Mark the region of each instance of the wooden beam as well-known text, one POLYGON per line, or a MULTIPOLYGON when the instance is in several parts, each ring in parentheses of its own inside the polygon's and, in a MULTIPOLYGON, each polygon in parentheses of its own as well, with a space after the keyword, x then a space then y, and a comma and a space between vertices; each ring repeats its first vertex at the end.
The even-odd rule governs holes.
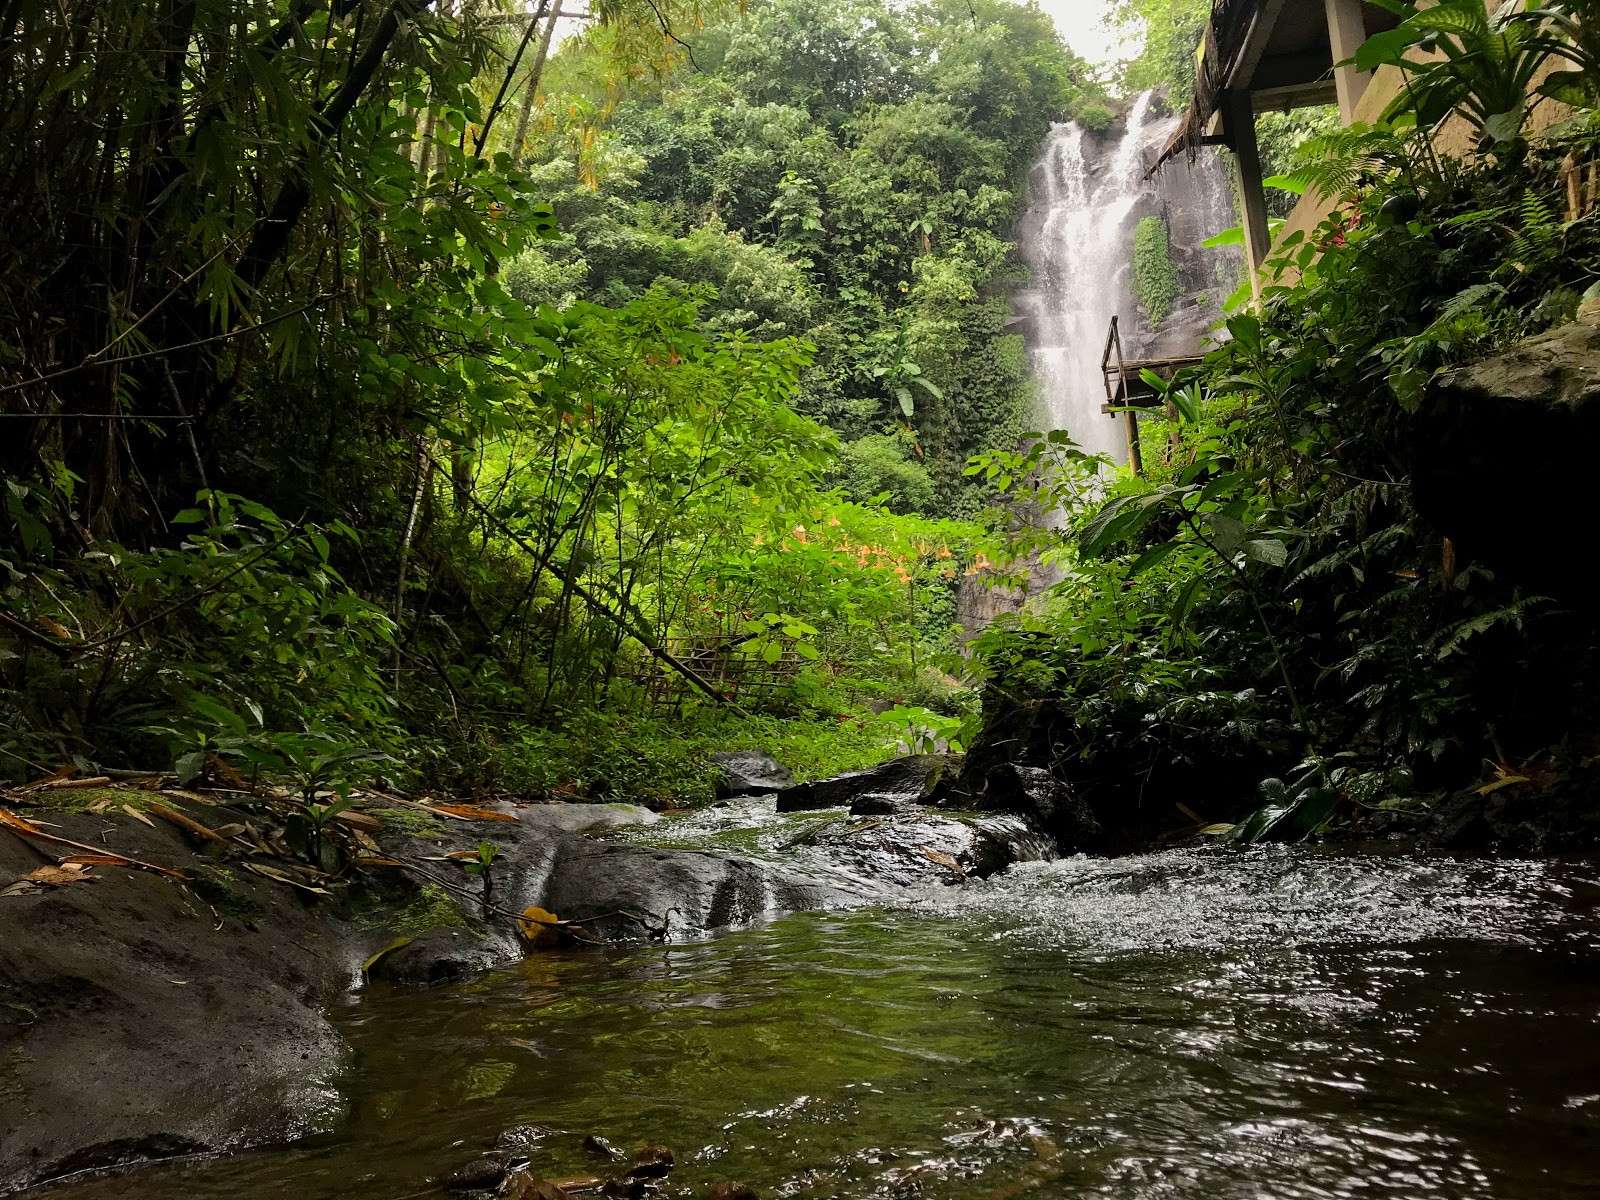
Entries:
POLYGON ((1349 126, 1354 121, 1356 108, 1371 78, 1370 73, 1357 71, 1354 67, 1341 67, 1336 64, 1353 57, 1367 36, 1361 0, 1325 0, 1327 20, 1334 67, 1334 79, 1342 125, 1349 126))
POLYGON ((1307 84, 1274 88, 1254 89, 1252 93, 1254 110, 1258 113, 1279 112, 1308 107, 1336 104, 1337 96, 1334 81, 1330 78, 1307 84))
POLYGON ((1248 91, 1227 91, 1222 98, 1225 129, 1236 160, 1246 251, 1254 289, 1259 296, 1259 270, 1270 248, 1270 232, 1252 99, 1248 91))
POLYGON ((1256 8, 1239 52, 1230 69, 1226 85, 1228 90, 1247 90, 1264 55, 1287 0, 1263 0, 1256 8))

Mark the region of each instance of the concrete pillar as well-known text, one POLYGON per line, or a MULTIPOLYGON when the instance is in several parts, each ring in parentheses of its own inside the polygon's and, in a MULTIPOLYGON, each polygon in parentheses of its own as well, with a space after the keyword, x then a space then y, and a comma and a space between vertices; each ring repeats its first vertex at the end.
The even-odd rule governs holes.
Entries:
POLYGON ((1370 73, 1357 71, 1354 67, 1341 67, 1336 64, 1354 56, 1366 37, 1365 22, 1362 10, 1362 0, 1324 0, 1334 66, 1334 78, 1342 125, 1349 126, 1353 121, 1356 108, 1370 80, 1370 73))
POLYGON ((1260 292, 1259 270, 1270 249, 1271 239, 1252 99, 1246 90, 1228 90, 1223 96, 1224 134, 1235 155, 1239 177, 1239 196, 1246 252, 1256 295, 1260 292))

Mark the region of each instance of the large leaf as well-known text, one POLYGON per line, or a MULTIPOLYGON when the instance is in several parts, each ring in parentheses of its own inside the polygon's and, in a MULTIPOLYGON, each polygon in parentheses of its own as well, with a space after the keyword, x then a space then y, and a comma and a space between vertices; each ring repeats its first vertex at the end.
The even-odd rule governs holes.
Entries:
POLYGON ((1087 558, 1097 557, 1136 534, 1155 516, 1164 497, 1159 493, 1147 493, 1139 495, 1120 497, 1107 504, 1085 527, 1079 538, 1080 553, 1087 558))
POLYGON ((1372 71, 1383 65, 1397 65, 1404 60, 1406 52, 1426 35, 1426 31, 1406 22, 1391 30, 1382 32, 1369 37, 1358 49, 1352 61, 1358 71, 1372 71))

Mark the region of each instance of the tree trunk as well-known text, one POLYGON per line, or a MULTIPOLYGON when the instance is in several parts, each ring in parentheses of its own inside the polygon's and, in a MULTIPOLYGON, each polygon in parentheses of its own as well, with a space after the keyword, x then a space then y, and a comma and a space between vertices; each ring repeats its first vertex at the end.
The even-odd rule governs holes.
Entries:
POLYGON ((525 163, 524 145, 543 70, 553 38, 554 31, 560 15, 560 4, 554 4, 551 8, 535 59, 531 66, 524 93, 524 97, 511 149, 513 165, 520 167, 525 163))

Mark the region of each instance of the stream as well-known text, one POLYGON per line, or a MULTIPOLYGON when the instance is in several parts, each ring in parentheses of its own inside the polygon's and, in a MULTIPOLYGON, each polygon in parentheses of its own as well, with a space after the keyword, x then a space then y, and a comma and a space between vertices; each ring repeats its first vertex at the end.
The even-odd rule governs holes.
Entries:
POLYGON ((698 942, 545 952, 468 984, 421 993, 370 988, 336 1015, 354 1053, 337 1084, 346 1112, 336 1132, 284 1149, 152 1168, 48 1189, 51 1199, 316 1200, 443 1195, 426 1182, 473 1159, 511 1125, 548 1126, 531 1153, 533 1171, 555 1179, 599 1171, 582 1138, 596 1133, 625 1148, 664 1143, 678 1155, 668 1194, 741 1179, 765 1198, 903 1196, 996 1200, 1014 1196, 1155 1198, 1338 1197, 1598 1197, 1600 1186, 1600 868, 1595 863, 1459 862, 1301 847, 1021 863, 994 880, 914 889, 893 906, 795 916, 698 942))

